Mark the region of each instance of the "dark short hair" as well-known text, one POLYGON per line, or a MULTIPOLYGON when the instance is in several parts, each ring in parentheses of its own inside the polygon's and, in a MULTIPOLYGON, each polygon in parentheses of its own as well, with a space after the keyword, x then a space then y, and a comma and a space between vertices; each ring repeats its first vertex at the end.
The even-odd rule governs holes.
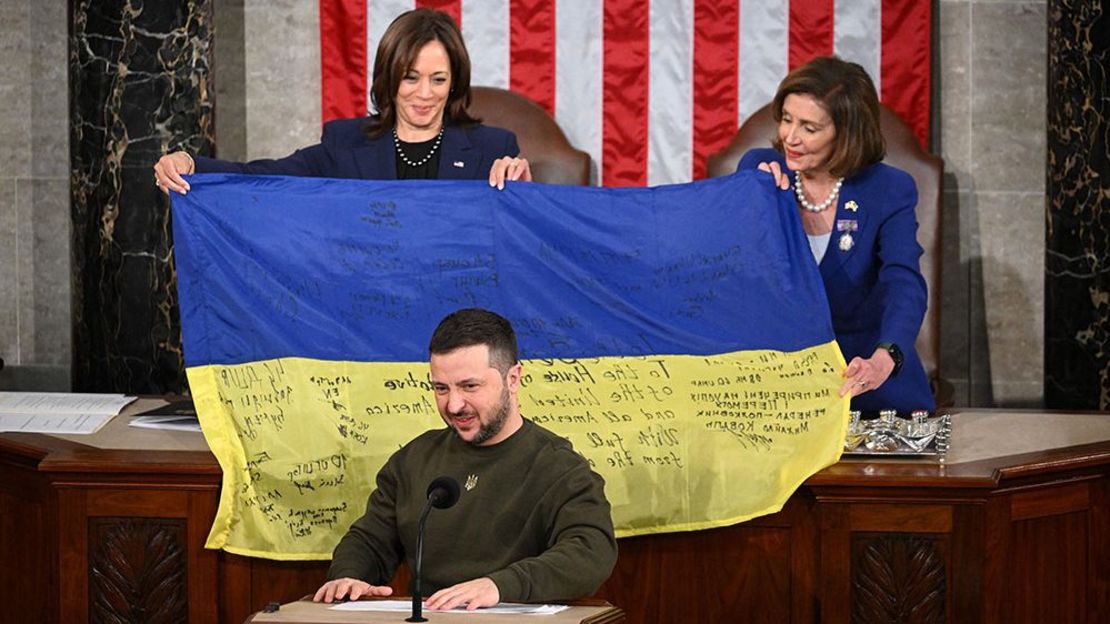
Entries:
POLYGON ((504 375, 518 360, 517 341, 511 323, 503 317, 491 311, 479 308, 467 308, 451 313, 440 322, 433 333, 429 345, 429 353, 433 355, 445 354, 460 348, 478 345, 486 345, 489 349, 490 365, 498 370, 504 375))
POLYGON ((369 137, 374 138, 393 128, 396 122, 395 98, 402 80, 413 64, 421 49, 431 41, 439 41, 445 48, 450 61, 451 81, 445 112, 447 121, 457 125, 470 125, 479 122, 467 112, 471 96, 470 88, 471 74, 470 59, 461 33, 453 18, 446 13, 434 9, 421 8, 402 13, 388 26, 379 43, 375 57, 370 98, 374 114, 364 130, 369 137))
MULTIPOLYGON (((776 122, 781 122, 784 99, 791 94, 808 94, 823 105, 833 122, 836 132, 835 142, 829 161, 829 170, 831 175, 849 177, 865 167, 881 161, 885 155, 885 144, 880 127, 880 109, 878 97, 873 82, 861 65, 843 60, 835 56, 822 56, 814 59, 790 72, 780 85, 772 104, 772 114, 776 122)), ((776 132, 772 142, 779 153, 783 151, 781 139, 776 132)))

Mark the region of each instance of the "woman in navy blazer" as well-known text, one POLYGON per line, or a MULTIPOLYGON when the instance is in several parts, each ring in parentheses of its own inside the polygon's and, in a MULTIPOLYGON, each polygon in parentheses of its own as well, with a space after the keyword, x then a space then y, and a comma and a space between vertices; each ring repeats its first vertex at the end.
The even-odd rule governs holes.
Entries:
POLYGON ((790 73, 781 83, 771 108, 779 127, 771 149, 755 149, 745 154, 738 168, 768 170, 782 190, 794 189, 805 231, 825 285, 835 334, 848 365, 840 393, 852 395, 852 408, 862 410, 896 409, 906 411, 936 407, 923 366, 913 347, 927 306, 926 285, 918 267, 922 249, 916 239, 917 188, 909 174, 881 162, 886 150, 879 126, 879 103, 873 83, 861 66, 835 57, 820 57, 790 73))
POLYGON ((399 15, 384 32, 376 54, 370 100, 378 113, 364 118, 335 120, 325 124, 320 143, 298 150, 285 158, 256 160, 240 163, 207 158, 180 151, 164 155, 154 166, 156 184, 165 191, 187 192, 189 186, 182 175, 212 172, 366 179, 488 179, 491 186, 503 187, 505 180, 531 180, 529 163, 520 157, 515 134, 504 129, 484 126, 466 112, 470 102, 470 60, 458 26, 448 14, 430 9, 417 9, 399 15))

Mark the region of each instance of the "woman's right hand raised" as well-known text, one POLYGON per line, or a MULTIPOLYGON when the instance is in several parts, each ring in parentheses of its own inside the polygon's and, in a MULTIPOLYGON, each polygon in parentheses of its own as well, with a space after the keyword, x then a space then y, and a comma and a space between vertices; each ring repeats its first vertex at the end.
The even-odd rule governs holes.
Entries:
POLYGON ((388 586, 375 586, 354 578, 346 577, 329 581, 319 588, 313 598, 313 602, 320 602, 331 603, 335 600, 341 600, 345 598, 349 600, 355 600, 364 596, 388 596, 392 594, 392 588, 388 586))
POLYGON ((181 176, 195 173, 195 163, 193 157, 183 151, 176 151, 162 156, 154 166, 156 184, 165 194, 174 191, 185 195, 191 186, 181 176))
POLYGON ((759 170, 771 173, 773 175, 775 183, 780 189, 789 190, 791 183, 787 172, 782 168, 778 162, 772 161, 770 162, 761 162, 757 167, 759 170))

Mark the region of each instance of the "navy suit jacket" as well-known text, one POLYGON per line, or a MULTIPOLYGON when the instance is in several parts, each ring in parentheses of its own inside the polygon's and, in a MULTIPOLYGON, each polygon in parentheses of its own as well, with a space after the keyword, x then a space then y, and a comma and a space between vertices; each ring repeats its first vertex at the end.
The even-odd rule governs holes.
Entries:
MULTIPOLYGON (((320 143, 300 149, 286 157, 278 159, 263 159, 241 163, 202 157, 195 157, 197 173, 228 173, 381 180, 396 180, 396 158, 392 134, 387 132, 375 139, 368 139, 360 129, 370 118, 332 120, 325 124, 320 143)), ((515 135, 511 131, 480 125, 461 127, 449 125, 444 130, 438 173, 439 179, 486 179, 494 161, 504 156, 518 156, 519 150, 515 135)))
MULTIPOLYGON (((854 397, 852 409, 871 410, 893 408, 903 411, 934 408, 935 404, 923 366, 914 347, 927 305, 927 287, 920 272, 919 259, 923 252, 916 238, 918 224, 916 220, 917 191, 913 178, 903 171, 879 162, 844 180, 838 199, 837 211, 828 248, 819 266, 828 299, 835 334, 846 361, 856 357, 870 358, 880 342, 896 343, 905 355, 900 373, 891 377, 879 388, 854 397), (839 244, 843 234, 852 226, 850 248, 845 250, 839 244), (854 201, 855 211, 847 208, 854 201)), ((786 172, 784 158, 774 149, 756 149, 745 153, 737 169, 755 169, 759 163, 777 161, 786 172)))

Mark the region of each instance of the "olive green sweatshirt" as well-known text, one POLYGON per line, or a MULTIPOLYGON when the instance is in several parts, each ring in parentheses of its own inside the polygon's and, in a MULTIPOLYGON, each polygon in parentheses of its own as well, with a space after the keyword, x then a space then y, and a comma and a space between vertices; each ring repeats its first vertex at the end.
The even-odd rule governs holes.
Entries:
POLYGON ((426 432, 395 453, 377 475, 377 487, 370 495, 365 515, 354 523, 335 549, 328 579, 352 577, 377 585, 387 584, 403 557, 414 567, 419 515, 426 501, 429 482, 440 476, 451 476, 461 485, 459 503, 446 510, 432 509, 427 521, 423 558, 423 594, 427 596, 442 588, 481 577, 490 577, 498 587, 501 601, 538 602, 573 599, 592 595, 611 573, 618 554, 603 481, 566 440, 526 419, 522 428, 505 441, 489 447, 475 447, 464 442, 449 428, 426 432))

